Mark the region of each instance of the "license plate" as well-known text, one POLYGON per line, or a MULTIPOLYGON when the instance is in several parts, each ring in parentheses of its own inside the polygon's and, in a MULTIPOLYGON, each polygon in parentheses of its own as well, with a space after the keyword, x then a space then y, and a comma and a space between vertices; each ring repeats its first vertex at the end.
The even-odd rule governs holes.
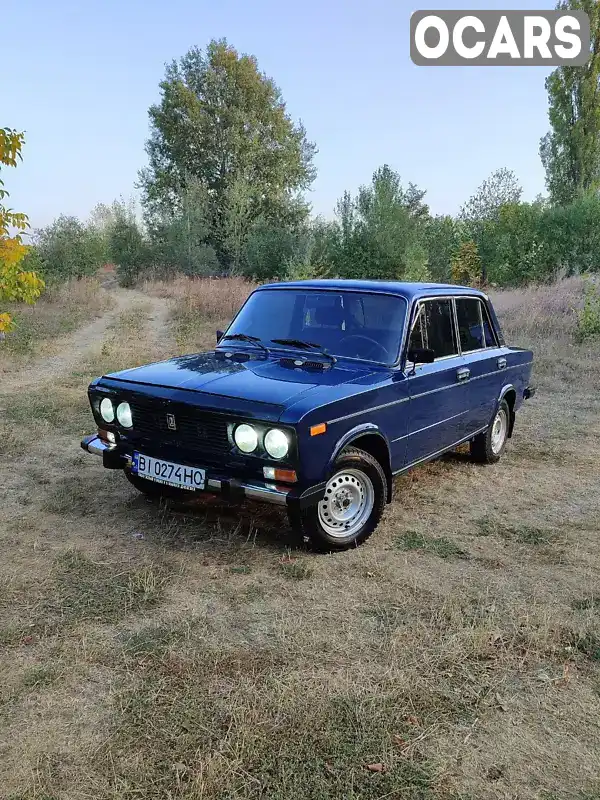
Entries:
POLYGON ((192 491, 205 488, 205 469, 181 465, 134 452, 132 462, 132 471, 140 477, 162 484, 192 491))

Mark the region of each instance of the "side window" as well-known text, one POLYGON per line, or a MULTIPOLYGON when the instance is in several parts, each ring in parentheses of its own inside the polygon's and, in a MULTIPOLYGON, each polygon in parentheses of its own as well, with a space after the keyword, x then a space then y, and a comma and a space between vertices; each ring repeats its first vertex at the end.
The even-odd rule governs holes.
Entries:
POLYGON ((462 351, 469 352, 485 347, 481 311, 481 302, 476 298, 456 298, 456 304, 458 327, 462 351))
POLYGON ((412 329, 408 348, 429 348, 433 350, 436 359, 458 354, 458 348, 455 334, 451 301, 446 299, 428 300, 420 304, 418 314, 412 329))
POLYGON ((421 303, 418 308, 417 315, 412 327, 408 345, 408 349, 423 349, 427 347, 424 325, 423 326, 424 312, 424 307, 421 303))
POLYGON ((485 347, 497 347, 498 345, 494 331, 493 325, 492 325, 486 305, 482 303, 481 305, 485 340, 485 347))
POLYGON ((480 349, 497 346, 493 329, 487 309, 483 303, 477 298, 457 298, 456 303, 458 326, 462 351, 469 352, 480 349))

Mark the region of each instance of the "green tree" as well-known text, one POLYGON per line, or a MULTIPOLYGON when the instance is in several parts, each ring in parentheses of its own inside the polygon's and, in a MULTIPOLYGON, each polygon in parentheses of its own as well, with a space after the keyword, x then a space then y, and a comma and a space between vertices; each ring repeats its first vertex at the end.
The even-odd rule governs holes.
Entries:
POLYGON ((476 243, 472 241, 462 242, 457 253, 453 258, 451 263, 452 277, 454 282, 461 285, 480 286, 482 278, 482 265, 476 243))
POLYGON ((495 171, 483 182, 460 210, 459 218, 469 224, 487 220, 497 219, 501 207, 507 203, 519 203, 522 193, 522 189, 514 172, 506 168, 502 168, 495 171))
POLYGON ((428 210, 422 201, 425 193, 411 184, 405 191, 398 174, 385 164, 374 173, 370 184, 361 187, 353 200, 347 191, 336 205, 336 227, 328 231, 329 244, 328 248, 332 272, 342 277, 419 280, 428 278, 427 254, 424 244, 424 232, 428 210))
POLYGON ((288 275, 289 269, 289 263, 297 254, 299 243, 299 235, 282 226, 277 226, 263 221, 256 224, 250 233, 246 242, 245 255, 246 269, 248 276, 258 281, 263 281, 288 275))
POLYGON ((179 272, 191 276, 211 276, 220 274, 220 266, 214 249, 211 243, 211 230, 209 220, 209 199, 207 190, 199 180, 189 177, 181 193, 176 210, 165 214, 160 221, 155 220, 151 230, 151 238, 153 242, 155 262, 166 272, 179 272))
POLYGON ((53 282, 65 281, 69 278, 95 274, 98 269, 107 261, 106 240, 100 232, 92 226, 84 224, 74 216, 61 215, 50 225, 36 232, 35 240, 36 248, 42 262, 44 277, 53 282))
POLYGON ((588 13, 591 25, 591 54, 585 66, 562 66, 553 71, 546 81, 549 103, 549 118, 551 129, 540 141, 540 154, 546 173, 546 184, 554 204, 564 205, 571 202, 582 193, 600 188, 600 3, 596 0, 560 0, 557 9, 582 10, 588 13))
POLYGON ((475 242, 482 264, 482 282, 488 282, 488 271, 494 263, 496 255, 496 231, 501 209, 504 205, 519 203, 522 193, 522 189, 513 171, 506 168, 502 168, 493 172, 478 188, 475 193, 460 210, 459 220, 463 227, 462 240, 475 242))
POLYGON ((115 265, 120 284, 128 287, 133 285, 142 271, 150 265, 150 249, 138 222, 132 205, 127 206, 123 203, 114 203, 106 222, 108 256, 115 265))
POLYGON ((178 62, 171 63, 161 84, 161 101, 150 108, 151 134, 146 146, 150 165, 139 174, 148 218, 176 212, 182 191, 191 177, 201 182, 208 192, 210 240, 225 270, 239 257, 240 249, 232 232, 240 220, 241 209, 245 228, 258 219, 291 226, 306 218, 308 208, 301 198, 302 192, 311 185, 315 175, 313 161, 315 146, 307 139, 304 127, 294 122, 287 112, 280 91, 271 78, 260 72, 255 57, 240 54, 224 40, 212 40, 204 51, 194 47, 178 62), (238 214, 236 224, 226 223, 227 214, 238 214), (239 206, 239 188, 244 186, 243 208, 239 206))
POLYGON ((430 274, 432 279, 439 282, 449 282, 451 278, 451 261, 459 246, 460 242, 459 226, 452 216, 445 215, 430 218, 426 227, 425 238, 428 255, 428 262, 430 274))

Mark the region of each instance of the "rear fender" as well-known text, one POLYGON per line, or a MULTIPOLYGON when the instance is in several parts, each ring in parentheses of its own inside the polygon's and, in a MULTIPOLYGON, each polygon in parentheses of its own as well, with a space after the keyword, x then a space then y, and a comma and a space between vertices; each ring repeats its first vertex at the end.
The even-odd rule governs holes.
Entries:
POLYGON ((515 422, 516 410, 515 411, 517 392, 513 384, 506 384, 502 388, 491 422, 495 416, 502 401, 502 400, 506 399, 509 405, 510 413, 508 436, 510 438, 513 432, 515 422))

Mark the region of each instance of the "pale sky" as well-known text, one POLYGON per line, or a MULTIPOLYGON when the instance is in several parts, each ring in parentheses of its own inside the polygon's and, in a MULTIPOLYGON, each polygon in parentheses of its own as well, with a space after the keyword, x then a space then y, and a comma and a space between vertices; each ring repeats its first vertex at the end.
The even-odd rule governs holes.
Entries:
MULTIPOLYGON (((0 125, 27 131, 24 163, 16 170, 3 171, 11 207, 29 214, 34 227, 45 225, 61 212, 85 218, 96 203, 133 195, 138 169, 146 164, 144 144, 148 134, 147 108, 157 100, 165 63, 183 55, 193 45, 204 47, 211 38, 225 38, 240 51, 255 54, 260 68, 277 81, 292 117, 302 120, 319 149, 316 161, 318 176, 309 195, 314 212, 330 216, 335 202, 346 188, 354 192, 382 163, 389 163, 403 178, 424 188, 433 213, 454 213, 492 170, 505 166, 517 172, 527 200, 544 191, 544 175, 538 155, 539 138, 548 130, 545 78, 550 69, 539 67, 415 67, 409 57, 409 14, 428 5, 410 5, 400 0, 306 0, 301 4, 269 0, 169 0, 96 0, 25 0, 3 6, 1 39, 4 73, 0 87, 0 125)), ((504 9, 507 2, 436 0, 433 8, 504 9)), ((511 7, 534 10, 555 7, 546 0, 526 0, 511 7)))

